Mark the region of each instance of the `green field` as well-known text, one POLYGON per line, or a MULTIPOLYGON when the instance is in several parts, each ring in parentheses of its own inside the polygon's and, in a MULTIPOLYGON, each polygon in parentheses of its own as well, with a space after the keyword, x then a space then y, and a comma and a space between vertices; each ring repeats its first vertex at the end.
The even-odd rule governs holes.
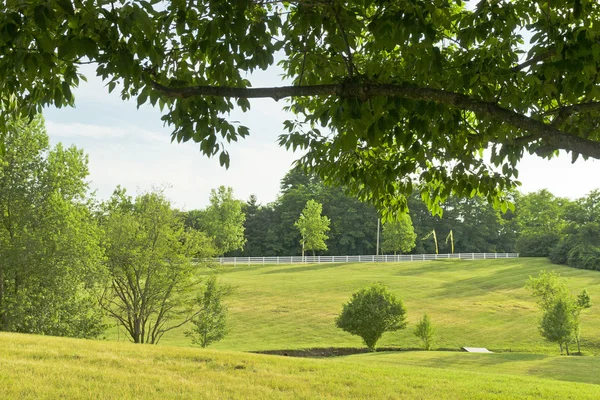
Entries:
MULTIPOLYGON (((522 372, 536 369, 546 358, 522 357, 520 361, 509 354, 487 355, 495 359, 493 363, 501 366, 507 356, 511 356, 511 363, 520 363, 519 376, 502 373, 474 372, 466 368, 449 369, 433 367, 435 357, 444 356, 437 352, 426 354, 424 366, 408 365, 394 359, 392 354, 357 356, 334 359, 303 359, 225 351, 207 350, 162 346, 146 346, 123 343, 78 340, 14 334, 0 334, 0 398, 19 399, 93 398, 98 399, 223 399, 334 399, 362 398, 403 399, 597 399, 600 386, 593 384, 546 379, 522 372)), ((478 369, 478 365, 487 365, 489 371, 493 362, 481 360, 480 355, 462 354, 462 364, 470 364, 471 369, 478 369)), ((572 371, 584 357, 562 357, 559 366, 573 378, 572 371)), ((598 370, 597 357, 587 357, 591 364, 598 370)), ((589 380, 589 370, 582 374, 582 381, 589 380)))
POLYGON ((537 331, 538 309, 523 286, 528 277, 546 269, 560 272, 574 293, 586 288, 595 304, 600 300, 600 273, 555 266, 542 259, 522 259, 509 260, 420 262, 391 264, 338 264, 223 267, 221 279, 236 288, 229 300, 231 333, 208 351, 191 347, 182 330, 171 332, 158 347, 115 342, 125 337, 113 328, 105 341, 90 341, 15 334, 0 334, 0 398, 239 398, 258 399, 281 398, 407 398, 413 399, 494 398, 576 399, 598 398, 600 391, 600 350, 600 304, 582 313, 582 356, 558 356, 558 346, 544 341, 537 331), (411 330, 424 311, 430 315, 438 331, 437 348, 455 350, 463 346, 486 347, 499 354, 471 354, 455 351, 408 351, 371 353, 332 358, 313 359, 251 354, 246 351, 362 347, 361 340, 335 328, 333 321, 352 292, 373 282, 383 282, 406 303, 410 322, 407 330, 384 335, 378 346, 411 349, 420 347, 411 330))
MULTIPOLYGON (((374 263, 224 267, 222 279, 236 288, 235 293, 229 300, 231 320, 231 333, 213 348, 245 351, 321 347, 353 347, 362 346, 360 339, 335 328, 333 320, 353 292, 373 282, 384 282, 404 301, 408 309, 409 326, 406 330, 384 335, 378 346, 409 348, 419 347, 419 343, 412 333, 415 322, 427 311, 438 330, 438 348, 458 349, 464 346, 489 348, 495 351, 512 351, 557 354, 559 346, 547 342, 539 335, 536 324, 541 312, 523 286, 530 275, 537 275, 540 269, 556 270, 567 279, 568 286, 575 293, 586 287, 593 301, 599 304, 582 313, 582 350, 587 354, 600 354, 600 273, 553 265, 542 259, 521 258, 501 260, 409 262, 394 264, 374 263)), ((190 342, 181 330, 164 337, 163 344, 188 346, 190 342)), ((118 338, 114 331, 110 335, 111 340, 118 338)))

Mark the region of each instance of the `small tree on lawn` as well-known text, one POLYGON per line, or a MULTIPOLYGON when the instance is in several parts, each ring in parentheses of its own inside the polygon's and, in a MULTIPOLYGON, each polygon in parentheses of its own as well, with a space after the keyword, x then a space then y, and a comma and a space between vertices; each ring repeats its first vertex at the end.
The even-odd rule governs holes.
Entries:
POLYGON ((435 336, 435 330, 426 312, 415 328, 414 335, 418 337, 423 343, 425 350, 430 350, 433 345, 435 336))
POLYGON ((377 342, 385 332, 397 331, 406 327, 406 309, 402 301, 393 294, 382 284, 374 284, 353 294, 351 300, 343 306, 341 314, 337 317, 335 322, 337 327, 353 335, 360 336, 367 347, 373 352, 377 342))
POLYGON ((574 321, 575 325, 574 332, 575 338, 577 345, 578 353, 581 354, 580 343, 580 335, 581 331, 580 324, 580 315, 582 310, 586 309, 591 307, 591 300, 585 289, 578 295, 576 302, 576 306, 573 311, 574 315, 574 321))
POLYGON ((329 218, 321 215, 322 211, 322 205, 314 200, 309 200, 295 225, 301 233, 302 255, 304 256, 304 250, 312 250, 313 256, 315 255, 315 250, 327 250, 327 246, 325 243, 328 237, 326 233, 330 230, 329 226, 330 222, 329 218))
POLYGON ((567 355, 570 355, 568 345, 573 340, 575 333, 576 323, 573 309, 576 305, 572 303, 568 297, 563 297, 557 299, 549 309, 545 311, 539 327, 541 335, 548 340, 559 344, 561 353, 563 352, 563 345, 566 350, 567 355))
MULTIPOLYGON (((541 309, 544 313, 542 321, 540 323, 540 331, 544 337, 551 341, 558 342, 562 350, 562 342, 548 337, 556 338, 558 333, 562 328, 552 328, 553 324, 559 324, 561 326, 571 326, 572 332, 569 340, 575 339, 580 354, 580 315, 583 310, 591 307, 591 301, 585 289, 575 298, 568 290, 564 279, 557 273, 542 270, 537 278, 530 277, 526 286, 532 293, 541 309), (568 320, 560 321, 556 320, 562 315, 556 309, 558 302, 565 302, 570 313, 568 320), (545 327, 541 326, 545 323, 545 327)), ((568 345, 566 342, 567 354, 569 354, 568 345)))
POLYGON ((230 288, 219 284, 217 278, 213 275, 207 281, 197 299, 198 312, 192 320, 193 328, 184 334, 192 339, 192 344, 197 344, 204 348, 224 338, 228 331, 227 326, 227 306, 223 304, 223 300, 230 292, 230 288))

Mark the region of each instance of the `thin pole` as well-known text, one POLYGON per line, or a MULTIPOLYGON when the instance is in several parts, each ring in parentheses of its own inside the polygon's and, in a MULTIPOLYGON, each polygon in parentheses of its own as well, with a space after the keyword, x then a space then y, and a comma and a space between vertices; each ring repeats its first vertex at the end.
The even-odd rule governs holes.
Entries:
POLYGON ((380 235, 380 220, 378 217, 377 222, 377 237, 376 252, 376 256, 380 255, 379 254, 380 235))

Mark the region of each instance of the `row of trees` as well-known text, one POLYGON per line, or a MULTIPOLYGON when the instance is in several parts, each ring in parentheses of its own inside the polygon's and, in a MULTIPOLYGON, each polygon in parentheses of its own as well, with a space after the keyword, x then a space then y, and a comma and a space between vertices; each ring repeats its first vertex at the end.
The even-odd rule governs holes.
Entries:
MULTIPOLYGON (((409 212, 383 224, 380 251, 389 254, 395 253, 518 252, 523 256, 549 256, 556 247, 553 261, 591 268, 595 265, 593 255, 599 253, 600 233, 598 199, 598 190, 576 201, 556 197, 546 190, 527 194, 511 193, 511 199, 515 207, 504 212, 496 209, 481 197, 463 198, 450 197, 443 205, 443 216, 433 215, 417 193, 408 197, 409 212)), ((307 225, 300 229, 298 224, 304 212, 314 215, 317 204, 321 206, 320 216, 326 217, 328 222, 319 243, 306 248, 330 255, 376 254, 378 214, 374 206, 361 202, 345 193, 344 188, 327 186, 319 179, 298 169, 291 169, 281 181, 281 191, 276 201, 262 206, 254 195, 246 202, 234 199, 230 188, 221 188, 213 192, 210 206, 205 210, 194 210, 186 213, 186 225, 209 232, 213 235, 230 236, 236 238, 228 241, 238 246, 222 246, 220 254, 235 256, 257 256, 300 255, 306 240, 307 225)), ((318 226, 325 224, 314 219, 318 226)))
POLYGON ((520 239, 517 245, 517 250, 524 256, 549 257, 553 263, 568 265, 577 268, 600 270, 600 190, 595 190, 581 198, 574 200, 557 197, 545 190, 540 191, 522 198, 524 204, 519 214, 520 239))
MULTIPOLYGON (((87 157, 78 148, 50 147, 41 117, 30 122, 14 121, 3 139, 4 152, 0 154, 0 330, 77 337, 96 337, 104 331, 107 316, 117 321, 134 343, 157 343, 165 333, 191 321, 196 328, 190 330, 195 342, 204 345, 219 338, 218 332, 222 332, 224 308, 219 304, 224 293, 214 278, 205 283, 200 279, 203 263, 192 262, 193 258, 211 257, 233 245, 224 238, 185 225, 182 213, 173 209, 160 189, 141 194, 134 198, 119 187, 108 201, 98 203, 89 195, 87 157)), ((211 197, 211 205, 205 213, 211 217, 225 213, 219 202, 221 191, 215 191, 211 197)))

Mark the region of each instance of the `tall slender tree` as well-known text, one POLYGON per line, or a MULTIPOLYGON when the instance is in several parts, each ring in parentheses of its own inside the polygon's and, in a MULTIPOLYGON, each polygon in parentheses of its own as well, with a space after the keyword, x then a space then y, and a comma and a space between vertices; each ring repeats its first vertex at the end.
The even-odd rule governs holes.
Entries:
POLYGON ((304 257, 304 251, 311 249, 314 257, 316 250, 328 250, 325 241, 328 237, 326 233, 329 231, 330 219, 326 216, 322 216, 322 205, 314 200, 309 200, 295 225, 299 229, 301 236, 302 254, 304 257))

